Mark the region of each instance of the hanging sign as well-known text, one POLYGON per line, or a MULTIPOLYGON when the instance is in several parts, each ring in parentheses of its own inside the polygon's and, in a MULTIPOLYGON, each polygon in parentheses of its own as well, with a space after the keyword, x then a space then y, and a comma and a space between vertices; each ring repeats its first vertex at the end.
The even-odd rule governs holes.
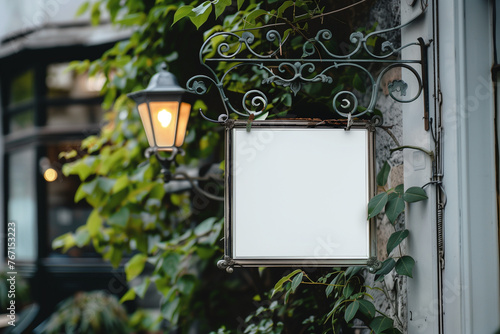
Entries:
POLYGON ((319 122, 301 121, 254 121, 249 127, 246 121, 236 121, 226 128, 226 178, 225 211, 225 258, 219 262, 219 267, 230 269, 234 266, 296 266, 307 267, 341 265, 366 265, 374 254, 373 223, 367 219, 367 205, 374 192, 373 132, 363 123, 355 124, 347 131, 342 127, 327 125, 310 126, 319 122))

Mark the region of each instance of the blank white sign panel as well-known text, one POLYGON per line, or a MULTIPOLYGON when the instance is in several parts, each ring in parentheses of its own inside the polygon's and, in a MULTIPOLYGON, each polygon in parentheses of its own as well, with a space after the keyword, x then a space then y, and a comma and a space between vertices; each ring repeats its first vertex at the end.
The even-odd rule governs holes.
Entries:
POLYGON ((231 212, 232 254, 234 260, 242 259, 368 259, 370 255, 370 226, 367 217, 367 205, 369 198, 369 151, 368 131, 364 129, 354 129, 348 130, 332 128, 252 128, 250 132, 243 128, 234 128, 232 135, 232 205, 231 212))

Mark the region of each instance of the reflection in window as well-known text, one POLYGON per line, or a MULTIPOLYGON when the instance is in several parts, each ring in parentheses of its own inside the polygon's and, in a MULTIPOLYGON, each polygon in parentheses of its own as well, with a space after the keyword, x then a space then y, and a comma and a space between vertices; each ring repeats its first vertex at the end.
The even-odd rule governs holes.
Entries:
MULTIPOLYGON (((58 159, 59 152, 75 149, 79 146, 78 143, 70 142, 66 142, 55 145, 46 146, 46 156, 40 160, 39 164, 46 183, 48 219, 48 253, 55 253, 50 247, 54 239, 66 233, 76 231, 78 227, 85 225, 87 219, 92 209, 84 200, 77 203, 73 202, 76 191, 80 184, 79 178, 73 175, 66 177, 61 173, 62 165, 58 159)), ((96 254, 91 247, 85 247, 82 249, 74 247, 64 254, 74 256, 92 256, 96 254)))
POLYGON ((34 110, 30 108, 30 109, 25 110, 20 112, 17 112, 9 117, 9 133, 18 132, 22 130, 34 127, 34 121, 35 123, 34 116, 34 110))
POLYGON ((102 109, 100 105, 88 104, 90 105, 80 104, 74 104, 76 105, 58 106, 52 106, 47 108, 47 126, 79 125, 92 124, 96 124, 100 122, 102 118, 102 109))
POLYGON ((35 169, 36 165, 36 153, 34 148, 29 148, 11 153, 8 157, 8 220, 16 222, 16 259, 22 261, 34 261, 37 256, 37 231, 36 208, 36 173, 35 169))
POLYGON ((10 88, 9 105, 12 106, 24 102, 28 102, 32 100, 34 96, 34 70, 30 69, 15 77, 13 79, 11 82, 10 88))
POLYGON ((46 84, 47 88, 47 97, 52 98, 82 98, 97 97, 105 81, 105 77, 102 75, 98 75, 95 77, 89 77, 86 73, 82 74, 77 74, 76 71, 68 71, 67 68, 70 63, 60 63, 58 64, 52 64, 48 65, 47 70, 46 84))

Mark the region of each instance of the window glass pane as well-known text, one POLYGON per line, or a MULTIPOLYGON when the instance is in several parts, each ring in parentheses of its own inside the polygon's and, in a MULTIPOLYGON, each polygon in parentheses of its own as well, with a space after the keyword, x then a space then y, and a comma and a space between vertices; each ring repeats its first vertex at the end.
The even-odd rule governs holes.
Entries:
POLYGON ((20 112, 16 112, 16 113, 9 116, 9 133, 17 132, 28 128, 34 127, 34 110, 32 109, 27 109, 27 110, 20 112))
POLYGON ((16 259, 22 261, 35 261, 37 253, 36 193, 36 153, 34 147, 29 149, 19 150, 9 155, 8 160, 8 220, 16 222, 16 259))
MULTIPOLYGON (((61 249, 54 251, 51 247, 53 240, 63 234, 76 231, 78 227, 84 225, 92 209, 85 199, 75 204, 74 199, 76 191, 80 184, 79 178, 76 176, 65 177, 62 173, 62 163, 57 159, 60 152, 79 148, 79 142, 67 142, 46 147, 46 156, 38 162, 46 184, 47 194, 48 224, 48 236, 47 245, 49 254, 61 253, 61 249)), ((76 256, 97 256, 92 247, 87 246, 83 248, 73 247, 63 255, 76 256)))
POLYGON ((52 98, 86 98, 99 96, 99 93, 103 85, 105 80, 104 76, 100 75, 89 78, 86 73, 81 74, 77 74, 76 71, 68 71, 67 68, 70 63, 60 63, 58 64, 52 64, 47 67, 47 75, 46 79, 47 93, 47 97, 52 98))
POLYGON ((75 125, 80 124, 95 124, 99 123, 102 119, 102 109, 100 105, 67 105, 65 106, 52 106, 47 108, 47 126, 75 125))
POLYGON ((11 106, 23 102, 27 102, 32 100, 34 96, 34 70, 30 69, 15 77, 11 82, 10 88, 9 105, 11 106))

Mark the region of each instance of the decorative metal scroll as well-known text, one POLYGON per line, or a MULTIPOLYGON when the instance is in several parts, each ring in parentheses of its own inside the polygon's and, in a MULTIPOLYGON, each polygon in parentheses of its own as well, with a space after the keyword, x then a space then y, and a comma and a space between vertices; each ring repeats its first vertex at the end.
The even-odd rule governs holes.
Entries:
POLYGON ((390 41, 383 42, 379 54, 369 47, 369 40, 375 36, 400 30, 419 17, 399 26, 366 34, 355 32, 350 35, 350 51, 346 54, 339 54, 332 51, 328 43, 334 35, 327 29, 319 30, 315 37, 306 41, 302 46, 302 57, 295 59, 281 58, 281 51, 289 42, 289 38, 283 38, 277 30, 269 30, 265 36, 265 42, 275 46, 274 50, 263 54, 256 51, 258 43, 254 34, 248 30, 238 34, 230 32, 219 32, 210 36, 201 47, 199 55, 200 62, 208 71, 209 75, 196 75, 187 81, 187 90, 200 95, 205 94, 211 85, 215 86, 219 93, 226 111, 214 119, 209 117, 199 110, 206 120, 223 123, 234 113, 242 117, 253 119, 266 111, 270 103, 270 97, 261 89, 252 89, 241 93, 243 99, 236 103, 232 101, 225 86, 233 74, 250 66, 260 73, 260 86, 273 85, 288 88, 295 95, 303 89, 305 85, 316 83, 330 84, 334 82, 334 76, 330 73, 347 68, 353 68, 364 76, 369 95, 342 89, 334 95, 331 106, 337 114, 349 120, 374 111, 378 96, 380 84, 383 76, 393 68, 407 69, 415 79, 417 86, 412 96, 408 96, 409 84, 400 79, 390 82, 387 87, 389 95, 398 102, 408 103, 416 100, 422 93, 424 80, 414 66, 420 64, 421 73, 425 73, 424 44, 423 40, 397 47, 390 41), (415 46, 421 48, 421 59, 400 59, 403 50, 415 46), (231 64, 225 72, 218 75, 217 67, 219 63, 231 64), (369 69, 372 64, 377 64, 378 71, 375 75, 369 69))

